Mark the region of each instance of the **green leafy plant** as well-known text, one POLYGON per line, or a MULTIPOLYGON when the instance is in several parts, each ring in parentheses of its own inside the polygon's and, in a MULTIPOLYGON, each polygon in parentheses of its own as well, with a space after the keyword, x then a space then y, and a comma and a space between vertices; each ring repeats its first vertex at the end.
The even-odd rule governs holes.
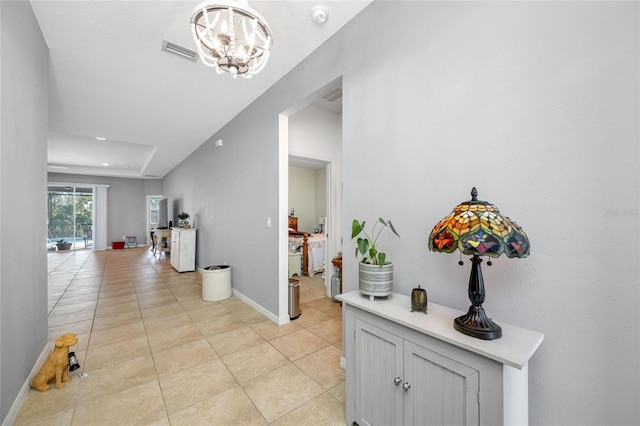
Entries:
POLYGON ((177 216, 177 218, 181 220, 185 220, 189 218, 190 217, 188 213, 184 212, 180 212, 177 216))
POLYGON ((71 248, 72 244, 73 243, 66 241, 68 240, 61 239, 57 241, 56 244, 58 250, 68 250, 71 248))
POLYGON ((353 239, 357 237, 357 245, 355 254, 358 258, 358 254, 362 255, 361 263, 367 263, 381 266, 385 264, 386 254, 379 251, 377 244, 378 239, 381 233, 384 229, 389 228, 396 236, 400 237, 390 220, 384 220, 383 218, 379 218, 373 226, 371 234, 374 238, 370 237, 365 230, 365 221, 360 222, 354 219, 352 223, 352 233, 351 238, 353 239), (378 225, 382 225, 376 232, 376 228, 378 225), (359 237, 361 233, 365 238, 359 237))

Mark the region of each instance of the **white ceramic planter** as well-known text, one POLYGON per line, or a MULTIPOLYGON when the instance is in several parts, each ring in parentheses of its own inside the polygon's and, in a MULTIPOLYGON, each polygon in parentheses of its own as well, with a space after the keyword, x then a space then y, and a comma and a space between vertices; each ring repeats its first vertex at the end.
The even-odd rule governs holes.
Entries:
POLYGON ((393 263, 387 262, 383 265, 371 265, 371 264, 359 263, 359 288, 361 293, 369 296, 369 300, 373 301, 375 297, 385 297, 390 295, 393 290, 393 263))

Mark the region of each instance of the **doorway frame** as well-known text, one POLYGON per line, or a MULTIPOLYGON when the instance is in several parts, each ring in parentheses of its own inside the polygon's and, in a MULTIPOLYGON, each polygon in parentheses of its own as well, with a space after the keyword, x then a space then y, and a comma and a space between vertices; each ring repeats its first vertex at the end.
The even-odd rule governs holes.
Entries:
MULTIPOLYGON (((334 197, 334 178, 333 171, 335 166, 333 160, 317 156, 313 156, 290 153, 288 159, 298 159, 323 164, 325 172, 325 216, 326 220, 325 227, 325 273, 324 281, 326 289, 326 296, 331 297, 331 277, 329 265, 331 264, 330 253, 336 253, 336 242, 333 236, 335 231, 333 223, 336 216, 334 197), (327 234, 326 230, 330 231, 327 234)), ((288 191, 289 187, 287 182, 287 203, 288 201, 288 191)), ((287 270, 287 278, 288 276, 288 268, 287 270)))
MULTIPOLYGON (((95 186, 97 185, 92 184, 51 182, 47 182, 47 196, 49 199, 49 193, 52 192, 52 188, 69 188, 69 194, 71 194, 73 199, 72 226, 72 242, 71 251, 94 249, 95 245, 93 244, 95 227, 96 227, 96 199, 95 186), (77 238, 79 237, 77 227, 77 198, 78 194, 88 194, 83 192, 78 192, 77 188, 90 189, 91 199, 92 199, 91 218, 92 242, 91 247, 77 248, 78 243, 77 238)), ((47 242, 49 239, 48 231, 49 225, 49 211, 50 207, 48 199, 47 204, 47 242)))
MULTIPOLYGON (((331 159, 307 156, 289 152, 289 117, 304 108, 331 91, 343 87, 341 75, 301 100, 297 103, 279 114, 278 119, 279 151, 278 155, 279 169, 279 178, 278 229, 280 229, 277 248, 278 252, 278 326, 290 322, 288 311, 288 231, 288 203, 289 156, 321 161, 329 164, 326 175, 327 183, 326 187, 327 219, 330 225, 330 230, 336 228, 337 206, 337 198, 341 192, 334 181, 335 166, 331 159)), ((325 258, 325 283, 328 297, 331 291, 331 276, 330 272, 331 259, 325 258)), ((327 253, 335 254, 338 246, 336 238, 327 238, 327 253)), ((342 133, 344 133, 344 125, 342 125, 342 133)), ((341 235, 341 229, 337 235, 341 235)))
POLYGON ((92 250, 103 250, 107 249, 108 215, 108 195, 107 191, 110 186, 105 184, 77 182, 51 181, 47 181, 47 191, 50 186, 88 187, 93 188, 93 199, 94 203, 93 208, 93 239, 92 250))
MULTIPOLYGON (((146 228, 145 238, 147 245, 151 246, 153 242, 152 241, 151 232, 154 227, 154 223, 150 221, 151 215, 151 208, 150 206, 152 198, 157 198, 162 199, 167 198, 162 195, 146 195, 146 216, 145 220, 146 228)), ((155 228, 160 224, 157 222, 155 228)))

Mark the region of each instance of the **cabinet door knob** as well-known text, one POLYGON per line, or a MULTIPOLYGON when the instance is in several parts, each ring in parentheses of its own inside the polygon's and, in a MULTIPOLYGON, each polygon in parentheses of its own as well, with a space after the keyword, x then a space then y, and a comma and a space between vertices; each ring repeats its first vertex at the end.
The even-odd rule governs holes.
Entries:
POLYGON ((403 385, 403 387, 404 391, 408 391, 411 387, 411 384, 407 382, 406 381, 403 385))
POLYGON ((394 384, 396 385, 400 385, 398 384, 402 383, 402 379, 400 377, 396 377, 394 380, 394 384))

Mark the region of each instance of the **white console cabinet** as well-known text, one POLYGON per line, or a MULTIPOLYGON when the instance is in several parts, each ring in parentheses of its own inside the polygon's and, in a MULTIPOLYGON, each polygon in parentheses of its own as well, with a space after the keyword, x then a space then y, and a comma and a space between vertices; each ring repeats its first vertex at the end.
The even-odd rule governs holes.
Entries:
POLYGON ((453 321, 461 312, 432 303, 428 303, 428 314, 412 312, 410 297, 394 293, 388 298, 371 301, 357 291, 337 296, 343 303, 344 355, 346 359, 347 391, 347 425, 479 425, 528 424, 528 361, 543 340, 543 334, 499 322, 503 330, 503 337, 492 341, 477 339, 460 333, 453 328, 453 321))
POLYGON ((195 271, 196 228, 172 228, 171 233, 171 265, 179 272, 195 271))

